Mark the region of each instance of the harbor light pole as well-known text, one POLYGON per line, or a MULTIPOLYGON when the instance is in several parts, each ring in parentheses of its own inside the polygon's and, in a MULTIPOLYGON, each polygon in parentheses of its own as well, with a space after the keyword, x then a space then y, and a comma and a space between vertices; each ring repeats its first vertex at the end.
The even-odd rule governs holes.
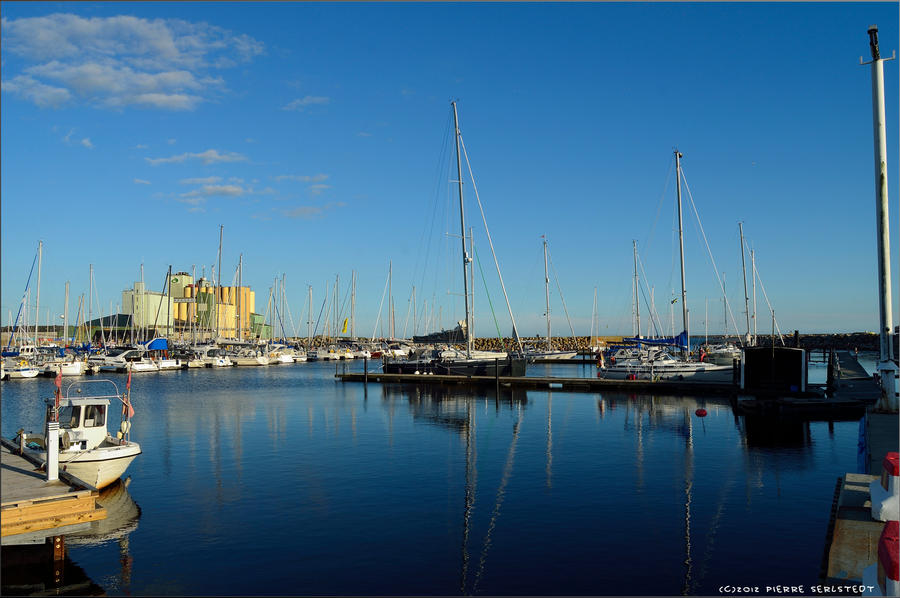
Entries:
POLYGON ((890 250, 885 119, 883 63, 885 59, 881 58, 878 43, 878 29, 876 25, 871 25, 868 30, 872 60, 866 63, 860 58, 862 64, 871 64, 872 83, 876 206, 879 304, 880 342, 880 355, 877 367, 882 387, 882 395, 875 407, 880 410, 898 412, 898 368, 893 359, 893 337, 890 256, 890 250))

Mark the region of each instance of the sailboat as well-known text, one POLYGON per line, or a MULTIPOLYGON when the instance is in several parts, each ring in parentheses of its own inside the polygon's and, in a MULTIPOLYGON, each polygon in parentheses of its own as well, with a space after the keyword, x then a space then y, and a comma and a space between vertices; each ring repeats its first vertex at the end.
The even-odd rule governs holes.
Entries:
MULTIPOLYGON (((680 335, 671 339, 665 339, 668 344, 674 344, 682 350, 683 359, 677 359, 663 349, 654 349, 645 353, 640 352, 633 357, 624 359, 615 359, 601 365, 598 376, 611 379, 640 379, 663 380, 667 379, 715 382, 728 382, 732 380, 733 372, 732 366, 690 361, 690 341, 686 303, 684 251, 682 217, 681 184, 681 173, 680 158, 684 156, 675 149, 679 244, 680 248, 682 321, 684 329, 680 335)), ((658 345, 663 343, 638 337, 635 341, 643 344, 658 345)))
POLYGON ((547 328, 546 341, 546 347, 543 351, 535 348, 526 349, 525 354, 526 358, 530 361, 541 360, 561 360, 574 359, 577 355, 577 351, 555 350, 552 347, 550 307, 549 279, 547 249, 547 242, 544 238, 543 243, 544 269, 545 271, 545 293, 546 301, 545 312, 547 328))
POLYGON ((472 259, 468 253, 463 198, 460 146, 461 139, 456 102, 451 102, 453 110, 456 148, 457 176, 460 212, 462 251, 462 262, 466 324, 461 323, 465 336, 465 349, 447 348, 419 349, 405 359, 383 359, 383 369, 384 373, 421 373, 475 376, 525 376, 526 360, 523 355, 513 355, 507 352, 475 351, 473 347, 472 323, 473 318, 471 309, 467 268, 472 259))

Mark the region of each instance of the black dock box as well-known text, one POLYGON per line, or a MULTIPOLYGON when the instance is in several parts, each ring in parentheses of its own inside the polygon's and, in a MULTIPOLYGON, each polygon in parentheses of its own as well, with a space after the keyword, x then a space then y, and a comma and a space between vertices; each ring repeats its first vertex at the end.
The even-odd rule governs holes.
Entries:
POLYGON ((741 365, 741 388, 747 390, 759 390, 797 392, 806 392, 808 374, 806 356, 806 350, 798 348, 776 347, 753 347, 744 349, 741 365))

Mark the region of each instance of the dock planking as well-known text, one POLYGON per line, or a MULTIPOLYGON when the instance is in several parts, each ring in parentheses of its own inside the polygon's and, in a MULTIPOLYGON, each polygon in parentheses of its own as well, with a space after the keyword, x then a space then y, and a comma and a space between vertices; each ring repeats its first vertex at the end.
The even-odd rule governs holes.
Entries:
POLYGON ((106 510, 97 504, 99 493, 97 489, 70 475, 60 472, 60 479, 47 482, 44 472, 37 469, 39 465, 15 453, 15 445, 3 438, 0 450, 0 467, 2 471, 0 478, 0 534, 5 544, 10 537, 44 532, 48 535, 64 532, 66 527, 106 518, 106 510))
POLYGON ((498 386, 506 388, 541 390, 548 389, 578 392, 590 392, 613 391, 633 393, 651 392, 678 395, 698 395, 729 396, 739 391, 735 385, 726 383, 710 383, 685 380, 679 381, 662 380, 658 381, 642 380, 612 380, 600 378, 572 378, 527 376, 519 377, 470 376, 434 374, 391 374, 379 372, 335 374, 342 382, 359 382, 444 385, 498 386))

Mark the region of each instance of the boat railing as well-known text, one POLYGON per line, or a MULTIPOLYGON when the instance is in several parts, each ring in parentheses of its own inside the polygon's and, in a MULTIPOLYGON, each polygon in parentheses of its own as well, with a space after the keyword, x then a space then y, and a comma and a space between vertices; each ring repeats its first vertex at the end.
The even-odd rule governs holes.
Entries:
POLYGON ((66 389, 65 399, 78 398, 117 398, 121 396, 116 385, 112 380, 105 379, 103 380, 81 380, 70 383, 66 389), (84 385, 102 385, 107 384, 112 386, 114 393, 110 394, 99 394, 81 395, 84 391, 84 385), (72 394, 73 388, 75 395, 72 394))

